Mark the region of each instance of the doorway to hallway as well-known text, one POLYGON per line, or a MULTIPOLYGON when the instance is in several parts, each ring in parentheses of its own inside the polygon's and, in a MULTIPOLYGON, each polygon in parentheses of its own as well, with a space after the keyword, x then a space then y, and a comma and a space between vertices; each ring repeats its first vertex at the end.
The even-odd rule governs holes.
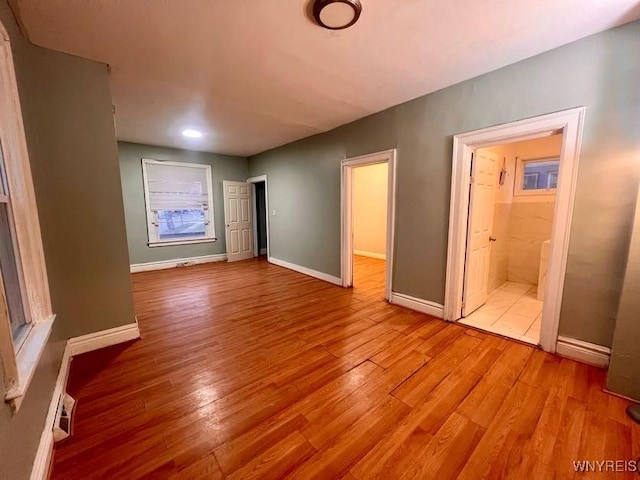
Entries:
POLYGON ((395 150, 391 150, 344 160, 342 164, 342 274, 343 286, 366 289, 383 298, 389 299, 391 292, 391 275, 393 260, 394 195, 395 181, 395 150))

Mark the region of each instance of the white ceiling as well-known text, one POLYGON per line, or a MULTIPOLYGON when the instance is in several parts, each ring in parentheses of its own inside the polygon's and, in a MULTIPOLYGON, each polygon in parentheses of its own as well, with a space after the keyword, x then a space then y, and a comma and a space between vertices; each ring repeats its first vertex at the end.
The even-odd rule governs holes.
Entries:
POLYGON ((110 64, 119 140, 241 155, 250 155, 327 130, 422 95, 606 29, 640 18, 639 0, 361 0, 364 9, 357 25, 343 31, 330 31, 314 25, 307 16, 308 0, 91 0, 16 0, 18 15, 33 43, 110 64), (201 139, 184 139, 180 132, 187 127, 202 129, 206 135, 201 139))

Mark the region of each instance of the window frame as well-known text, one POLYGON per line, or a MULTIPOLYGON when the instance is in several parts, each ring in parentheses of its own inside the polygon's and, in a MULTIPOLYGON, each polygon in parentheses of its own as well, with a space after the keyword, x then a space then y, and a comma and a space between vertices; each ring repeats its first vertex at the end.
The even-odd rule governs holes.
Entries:
POLYGON ((183 245, 209 243, 217 241, 215 230, 215 218, 213 196, 212 173, 211 165, 198 163, 155 160, 156 159, 142 158, 142 164, 143 184, 147 229, 148 247, 155 247, 183 245), (204 169, 207 181, 207 202, 205 210, 205 236, 196 237, 172 240, 161 240, 158 235, 159 229, 156 219, 156 213, 151 209, 147 167, 149 165, 156 165, 204 169))
MULTIPOLYGON (((525 172, 525 167, 527 163, 540 163, 556 161, 560 162, 560 156, 551 156, 553 157, 524 158, 516 157, 516 165, 514 183, 514 190, 513 195, 518 196, 554 195, 558 188, 546 188, 527 190, 523 189, 523 184, 525 172)), ((547 185, 549 185, 549 180, 547 180, 547 185)))
MULTIPOLYGON (((534 177, 535 179, 535 184, 537 185, 540 176, 539 172, 535 172, 529 173, 523 172, 522 179, 522 184, 524 185, 528 177, 534 177)), ((521 189, 526 192, 538 190, 537 188, 527 189, 521 189)))
POLYGON ((13 335, 5 297, 4 284, 0 292, 0 362, 3 373, 5 402, 10 403, 14 412, 18 411, 37 368, 48 341, 55 318, 52 309, 39 220, 17 84, 9 36, 0 21, 0 141, 3 151, 5 181, 10 202, 7 210, 12 237, 18 275, 22 280, 22 301, 25 307, 25 319, 30 320, 30 326, 18 345, 14 344, 13 335))
POLYGON ((3 305, 2 308, 7 310, 6 314, 9 321, 10 331, 15 353, 18 354, 28 338, 33 325, 27 299, 27 293, 22 268, 22 262, 17 237, 11 198, 12 198, 8 182, 1 142, 0 145, 0 204, 6 205, 9 232, 18 278, 18 288, 20 292, 20 298, 25 318, 25 329, 17 340, 13 338, 13 329, 11 325, 11 319, 9 314, 3 276, 1 265, 0 268, 0 301, 3 305))

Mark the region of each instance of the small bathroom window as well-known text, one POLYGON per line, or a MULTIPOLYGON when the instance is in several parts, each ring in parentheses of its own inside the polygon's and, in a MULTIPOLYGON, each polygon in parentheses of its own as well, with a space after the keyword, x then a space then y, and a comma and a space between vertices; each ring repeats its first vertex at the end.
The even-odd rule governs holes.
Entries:
POLYGON ((559 158, 524 159, 518 158, 516 165, 516 180, 514 183, 514 195, 523 195, 554 194, 557 187, 559 166, 559 158))

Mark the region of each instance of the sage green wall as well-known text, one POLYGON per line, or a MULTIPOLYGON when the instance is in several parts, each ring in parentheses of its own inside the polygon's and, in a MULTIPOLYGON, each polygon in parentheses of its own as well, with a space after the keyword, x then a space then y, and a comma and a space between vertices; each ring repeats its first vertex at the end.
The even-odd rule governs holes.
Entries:
POLYGON ((15 58, 23 114, 40 220, 53 306, 65 337, 72 337, 135 322, 131 285, 117 147, 113 117, 109 75, 106 65, 40 48, 30 47, 28 53, 22 50, 15 58))
POLYGON ((640 264, 640 197, 639 195, 636 210, 633 232, 619 310, 613 342, 612 353, 608 376, 608 389, 640 402, 640 264))
POLYGON ((239 157, 122 142, 118 142, 122 185, 130 260, 134 264, 226 253, 222 180, 245 181, 248 177, 248 163, 246 157, 239 157), (143 158, 162 160, 206 164, 211 165, 213 187, 215 230, 217 242, 178 246, 149 247, 141 160, 143 158))
POLYGON ((340 273, 340 159, 391 148, 398 150, 396 225, 393 289, 402 293, 438 303, 444 303, 445 276, 451 172, 452 140, 454 134, 584 105, 587 109, 559 334, 610 347, 618 307, 640 172, 640 88, 640 21, 587 38, 397 106, 339 128, 249 158, 250 175, 268 174, 270 209, 277 213, 270 216, 271 252, 274 257, 339 277, 340 273))
POLYGON ((311 137, 249 158, 249 171, 251 176, 268 174, 270 253, 272 257, 340 277, 340 160, 346 157, 392 148, 395 144, 395 109, 390 109, 329 132, 311 137))
POLYGON ((102 64, 30 45, 21 35, 6 0, 0 0, 0 19, 10 35, 38 208, 53 308, 57 316, 51 336, 19 412, 14 415, 7 404, 0 404, 0 479, 25 479, 29 477, 51 399, 66 339, 72 337, 133 322, 134 318, 118 161, 107 68, 102 64))

